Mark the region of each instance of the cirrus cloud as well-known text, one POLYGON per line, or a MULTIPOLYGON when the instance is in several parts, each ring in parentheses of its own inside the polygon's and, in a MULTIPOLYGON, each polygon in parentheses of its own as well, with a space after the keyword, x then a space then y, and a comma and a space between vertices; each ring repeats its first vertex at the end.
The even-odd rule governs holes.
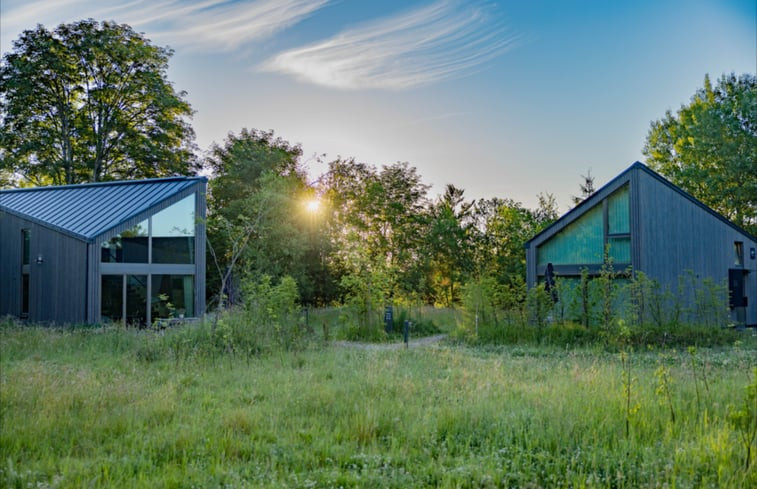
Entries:
POLYGON ((230 51, 252 41, 270 37, 282 30, 295 24, 328 4, 332 0, 135 0, 129 1, 99 0, 26 0, 19 2, 4 0, 2 7, 2 31, 3 51, 9 47, 11 41, 5 35, 18 35, 22 30, 34 28, 35 24, 42 24, 51 29, 59 24, 84 18, 111 19, 132 25, 137 30, 149 32, 149 37, 174 46, 195 51, 230 51))
POLYGON ((306 46, 285 51, 269 59, 260 67, 262 71, 283 73, 313 84, 342 89, 357 89, 374 88, 399 90, 426 84, 463 74, 489 61, 514 47, 521 37, 508 31, 493 5, 480 2, 462 4, 454 1, 443 0, 423 7, 347 30, 331 38, 306 46))

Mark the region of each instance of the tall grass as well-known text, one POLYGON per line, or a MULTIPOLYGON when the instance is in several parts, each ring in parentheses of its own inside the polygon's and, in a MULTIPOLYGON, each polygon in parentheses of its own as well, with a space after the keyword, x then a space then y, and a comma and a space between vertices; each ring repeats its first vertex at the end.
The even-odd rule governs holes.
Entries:
POLYGON ((751 340, 735 347, 696 350, 696 363, 692 352, 672 350, 663 355, 655 351, 629 352, 625 365, 619 355, 593 348, 578 349, 531 345, 481 348, 449 347, 422 350, 370 351, 317 346, 317 342, 298 350, 272 347, 249 357, 227 349, 204 355, 198 347, 177 362, 171 346, 173 335, 199 335, 202 331, 190 329, 162 334, 114 329, 78 331, 4 326, 0 331, 0 483, 4 487, 643 487, 754 487, 757 482, 754 453, 748 469, 743 434, 732 413, 744 407, 757 352, 751 340), (655 370, 667 368, 675 422, 671 421, 667 404, 661 402, 655 370), (627 412, 629 367, 634 382, 630 401, 639 409, 627 412), (707 390, 695 381, 706 368, 707 390))

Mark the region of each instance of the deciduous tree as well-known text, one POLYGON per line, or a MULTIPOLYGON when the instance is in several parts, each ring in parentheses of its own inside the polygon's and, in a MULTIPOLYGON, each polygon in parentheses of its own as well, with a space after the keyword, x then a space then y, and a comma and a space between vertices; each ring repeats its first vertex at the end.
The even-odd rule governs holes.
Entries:
POLYGON ((704 88, 697 90, 688 105, 683 105, 675 115, 669 110, 662 119, 652 122, 643 150, 648 165, 697 198, 747 230, 757 234, 757 77, 753 74, 736 75, 732 73, 721 77, 713 88, 708 75, 704 81, 704 88))
POLYGON ((67 184, 115 179, 140 178, 193 173, 198 169, 193 145, 194 133, 188 121, 192 111, 184 92, 177 92, 165 76, 171 49, 154 46, 143 36, 126 25, 89 19, 61 25, 51 32, 41 25, 22 33, 0 65, 0 171, 12 172, 15 179, 21 178, 33 184, 67 184))

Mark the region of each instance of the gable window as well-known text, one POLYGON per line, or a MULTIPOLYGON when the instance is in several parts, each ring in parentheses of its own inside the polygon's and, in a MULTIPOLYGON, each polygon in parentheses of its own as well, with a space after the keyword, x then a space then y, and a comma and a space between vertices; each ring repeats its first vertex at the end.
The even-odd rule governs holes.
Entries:
POLYGON ((554 265, 601 264, 603 260, 604 241, 603 232, 603 219, 602 206, 598 205, 591 209, 582 216, 539 247, 537 264, 546 266, 549 262, 554 265))
POLYGON ((173 264, 194 264, 195 256, 194 248, 195 226, 195 195, 192 194, 103 243, 101 249, 101 263, 150 263, 173 264))
POLYGON ((124 231, 103 243, 101 247, 101 286, 100 315, 103 320, 120 321, 127 324, 146 325, 162 318, 195 316, 195 290, 196 222, 195 218, 196 194, 192 194, 159 211, 131 228, 124 231))
POLYGON ((195 229, 194 210, 195 206, 194 195, 191 195, 151 217, 152 225, 151 229, 152 245, 152 263, 177 263, 190 264, 194 263, 194 243, 195 229))
POLYGON ((630 223, 629 200, 629 191, 628 184, 608 197, 606 201, 607 214, 606 243, 609 258, 616 264, 627 264, 631 262, 630 223))
POLYGON ((619 265, 631 264, 631 254, 629 192, 629 186, 625 185, 596 205, 537 248, 537 266, 544 267, 549 263, 558 266, 571 266, 577 271, 577 267, 601 265, 604 261, 605 249, 614 264, 619 265))
POLYGON ((149 227, 147 219, 142 222, 112 238, 101 246, 101 261, 105 263, 148 263, 149 238, 148 231, 149 227))

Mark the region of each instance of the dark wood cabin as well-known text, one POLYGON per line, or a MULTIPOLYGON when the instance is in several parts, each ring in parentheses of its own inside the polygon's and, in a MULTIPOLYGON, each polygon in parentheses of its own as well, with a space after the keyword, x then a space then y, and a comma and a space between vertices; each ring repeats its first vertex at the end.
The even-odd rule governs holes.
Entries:
POLYGON ((203 177, 172 177, 167 178, 5 190, 0 191, 0 315, 10 315, 31 321, 61 324, 115 322, 147 326, 157 319, 169 317, 199 317, 205 310, 205 192, 207 180, 203 177))

